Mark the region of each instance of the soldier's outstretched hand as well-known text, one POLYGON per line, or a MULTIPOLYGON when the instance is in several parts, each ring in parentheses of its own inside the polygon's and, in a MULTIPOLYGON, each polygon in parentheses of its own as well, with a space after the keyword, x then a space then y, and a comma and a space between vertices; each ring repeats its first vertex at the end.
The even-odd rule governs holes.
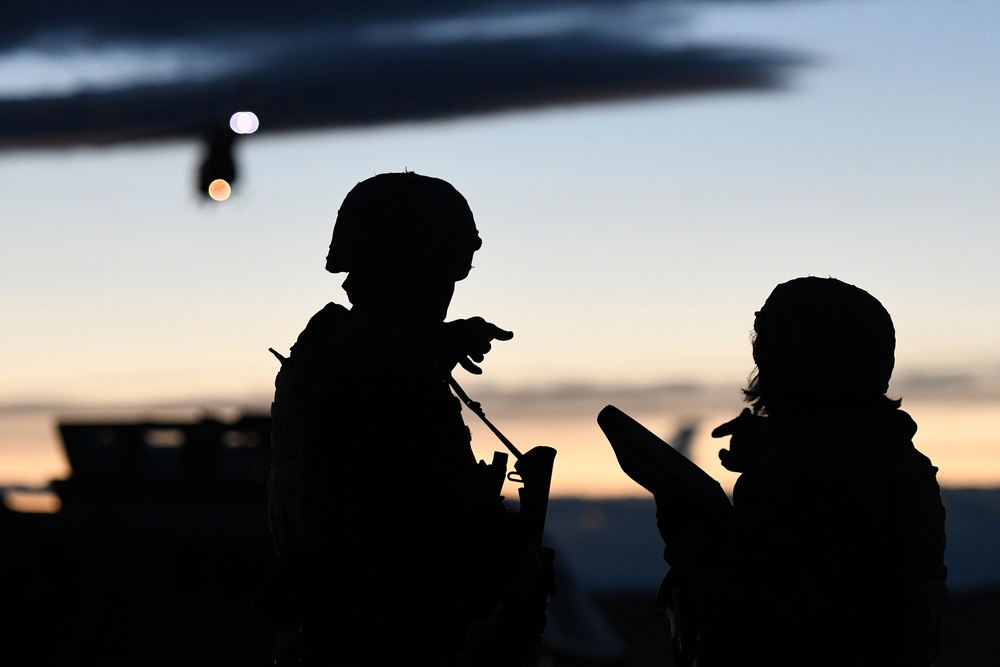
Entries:
POLYGON ((513 338, 513 332, 505 330, 479 317, 473 317, 468 319, 459 319, 442 324, 435 342, 435 357, 444 370, 450 372, 456 364, 460 365, 467 371, 476 375, 482 374, 482 369, 476 365, 483 362, 485 356, 492 348, 492 340, 506 341, 513 338))
POLYGON ((768 448, 764 425, 767 418, 753 414, 749 408, 744 408, 739 416, 715 428, 710 435, 714 438, 722 438, 730 435, 730 446, 728 450, 724 449, 720 450, 719 457, 723 466, 733 472, 743 472, 768 448))

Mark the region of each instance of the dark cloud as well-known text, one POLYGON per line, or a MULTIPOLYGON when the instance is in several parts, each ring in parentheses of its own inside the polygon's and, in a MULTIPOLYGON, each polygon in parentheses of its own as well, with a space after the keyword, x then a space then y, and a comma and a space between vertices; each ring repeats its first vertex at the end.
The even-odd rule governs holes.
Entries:
POLYGON ((366 0, 362 2, 331 2, 327 0, 291 0, 286 3, 267 0, 167 0, 156 2, 136 2, 132 0, 93 0, 83 3, 73 0, 45 0, 43 12, 35 0, 7 0, 4 4, 4 19, 0 24, 0 48, 42 44, 49 48, 58 48, 58 38, 99 42, 108 40, 125 41, 172 40, 254 30, 286 31, 298 29, 304 25, 333 27, 360 24, 376 20, 409 20, 473 11, 491 3, 472 0, 436 0, 432 2, 414 2, 410 0, 366 0))
MULTIPOLYGON (((293 31, 306 26, 331 29, 356 27, 381 22, 412 22, 447 17, 464 17, 484 15, 523 15, 557 11, 601 11, 618 14, 636 5, 680 8, 700 4, 691 0, 657 0, 642 2, 624 0, 436 0, 416 2, 412 0, 365 0, 361 2, 331 2, 327 0, 211 0, 161 0, 157 2, 137 2, 133 0, 45 0, 44 5, 35 0, 5 0, 0 28, 0 50, 41 42, 52 48, 58 47, 58 38, 84 39, 99 42, 110 40, 123 41, 169 40, 262 30, 277 32, 293 31)), ((760 4, 769 0, 728 0, 734 3, 760 4)))
POLYGON ((395 1, 356 3, 171 2, 167 5, 105 0, 99 3, 52 2, 44 18, 16 2, 0 29, 0 58, 15 44, 67 58, 83 49, 104 54, 126 45, 130 52, 174 50, 182 59, 169 77, 85 86, 69 94, 38 93, 18 99, 0 100, 0 148, 93 144, 199 136, 225 123, 234 111, 251 108, 262 120, 262 129, 271 132, 427 120, 576 103, 716 91, 781 89, 790 71, 804 62, 802 58, 779 50, 740 48, 724 44, 693 44, 683 38, 684 3, 523 1, 502 3, 441 1, 432 4, 395 1))

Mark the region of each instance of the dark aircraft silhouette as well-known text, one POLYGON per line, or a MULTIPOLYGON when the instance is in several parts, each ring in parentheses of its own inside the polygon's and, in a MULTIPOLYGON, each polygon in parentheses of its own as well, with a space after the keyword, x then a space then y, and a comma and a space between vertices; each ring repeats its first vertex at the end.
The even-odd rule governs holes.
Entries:
POLYGON ((35 76, 0 84, 0 151, 168 140, 196 140, 208 146, 198 183, 218 177, 207 164, 219 164, 235 179, 231 141, 218 140, 237 112, 254 111, 264 133, 367 126, 652 96, 782 88, 790 69, 803 63, 802 58, 781 50, 696 42, 684 32, 696 3, 593 0, 525 0, 501 3, 488 0, 439 0, 417 3, 406 0, 373 0, 362 3, 331 3, 315 0, 280 3, 258 0, 236 2, 96 0, 82 5, 68 0, 48 0, 42 12, 36 3, 14 0, 4 3, 4 19, 0 24, 0 64, 19 61, 70 74, 83 58, 94 67, 57 85, 35 76))
POLYGON ((697 429, 697 422, 684 422, 678 428, 674 435, 670 438, 666 440, 674 449, 687 458, 691 459, 691 452, 695 434, 697 429))

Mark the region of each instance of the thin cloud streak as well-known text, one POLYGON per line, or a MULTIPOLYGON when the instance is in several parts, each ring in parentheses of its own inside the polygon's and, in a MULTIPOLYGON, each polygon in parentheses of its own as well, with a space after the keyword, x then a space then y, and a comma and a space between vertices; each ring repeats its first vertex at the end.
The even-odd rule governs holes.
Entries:
MULTIPOLYGON (((638 411, 731 409, 742 401, 740 383, 724 384, 668 379, 657 382, 629 384, 561 383, 530 387, 500 387, 458 377, 467 392, 491 414, 526 416, 560 417, 593 413, 594 406, 627 405, 638 411)), ((250 411, 266 411, 271 401, 270 393, 254 392, 236 396, 193 396, 188 399, 151 400, 92 403, 67 397, 53 400, 0 401, 0 416, 15 414, 63 413, 78 411, 112 411, 201 410, 205 411, 243 409, 250 411)), ((957 369, 941 371, 913 371, 901 374, 893 379, 889 395, 906 399, 926 401, 1000 401, 1000 369, 977 372, 957 369)))

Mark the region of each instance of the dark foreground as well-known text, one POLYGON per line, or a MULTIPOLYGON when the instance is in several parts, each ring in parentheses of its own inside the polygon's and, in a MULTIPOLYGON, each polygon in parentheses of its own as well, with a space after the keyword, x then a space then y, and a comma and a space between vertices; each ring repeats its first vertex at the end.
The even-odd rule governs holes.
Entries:
MULTIPOLYGON (((266 620, 253 612, 252 597, 275 564, 261 491, 255 488, 244 503, 223 503, 206 497, 160 503, 147 487, 148 502, 140 508, 104 501, 54 515, 25 515, 0 509, 0 591, 5 619, 0 633, 2 665, 118 666, 257 667, 270 663, 272 632, 266 620)), ((581 501, 555 498, 549 510, 558 571, 564 576, 550 610, 550 629, 541 663, 549 667, 670 667, 667 619, 646 610, 666 567, 659 556, 662 546, 654 529, 651 501, 581 501)), ((954 586, 946 610, 942 655, 937 667, 1000 666, 1000 585, 996 585, 998 490, 949 493, 949 564, 956 584, 974 577, 984 584, 954 586)), ((231 500, 240 494, 225 492, 222 496, 231 500)))
MULTIPOLYGON (((995 667, 1000 664, 1000 588, 950 595, 944 623, 942 655, 936 667, 995 667)), ((595 601, 625 641, 631 652, 629 667, 671 667, 673 663, 666 640, 666 620, 645 610, 649 600, 646 595, 612 594, 596 596, 595 601)), ((559 662, 563 667, 588 665, 585 661, 559 662)))
MULTIPOLYGON (((0 666, 30 666, 259 667, 271 663, 273 633, 266 619, 252 611, 252 598, 276 564, 267 521, 266 479, 269 460, 270 419, 266 414, 249 414, 228 422, 209 418, 194 422, 60 423, 60 430, 74 475, 51 483, 63 506, 58 514, 42 515, 12 512, 0 502, 0 601, 5 619, 0 625, 0 666)), ((665 568, 652 498, 600 500, 553 498, 548 507, 545 543, 556 550, 557 593, 550 604, 546 638, 538 664, 547 667, 670 667, 667 619, 647 611, 665 568)), ((945 617, 943 653, 938 667, 1000 666, 1000 489, 949 489, 942 492, 948 512, 946 563, 952 592, 945 617)))
MULTIPOLYGON (((204 525, 190 527, 185 540, 165 539, 164 526, 90 523, 84 533, 54 535, 49 529, 34 533, 32 543, 4 542, 4 604, 9 620, 4 623, 2 663, 13 667, 43 665, 125 665, 205 667, 262 667, 270 662, 271 634, 267 622, 251 609, 252 594, 271 566, 269 537, 259 524, 241 526, 236 516, 206 518, 204 525), (220 523, 231 527, 229 535, 217 528, 220 523)), ((593 603, 589 607, 601 615, 625 648, 612 659, 552 647, 540 663, 550 667, 671 667, 665 618, 647 611, 651 593, 619 592, 588 596, 581 590, 559 592, 593 603)), ((938 667, 993 667, 1000 663, 1000 588, 951 594, 945 619, 943 653, 938 667)), ((5 537, 14 537, 9 522, 5 537)))

